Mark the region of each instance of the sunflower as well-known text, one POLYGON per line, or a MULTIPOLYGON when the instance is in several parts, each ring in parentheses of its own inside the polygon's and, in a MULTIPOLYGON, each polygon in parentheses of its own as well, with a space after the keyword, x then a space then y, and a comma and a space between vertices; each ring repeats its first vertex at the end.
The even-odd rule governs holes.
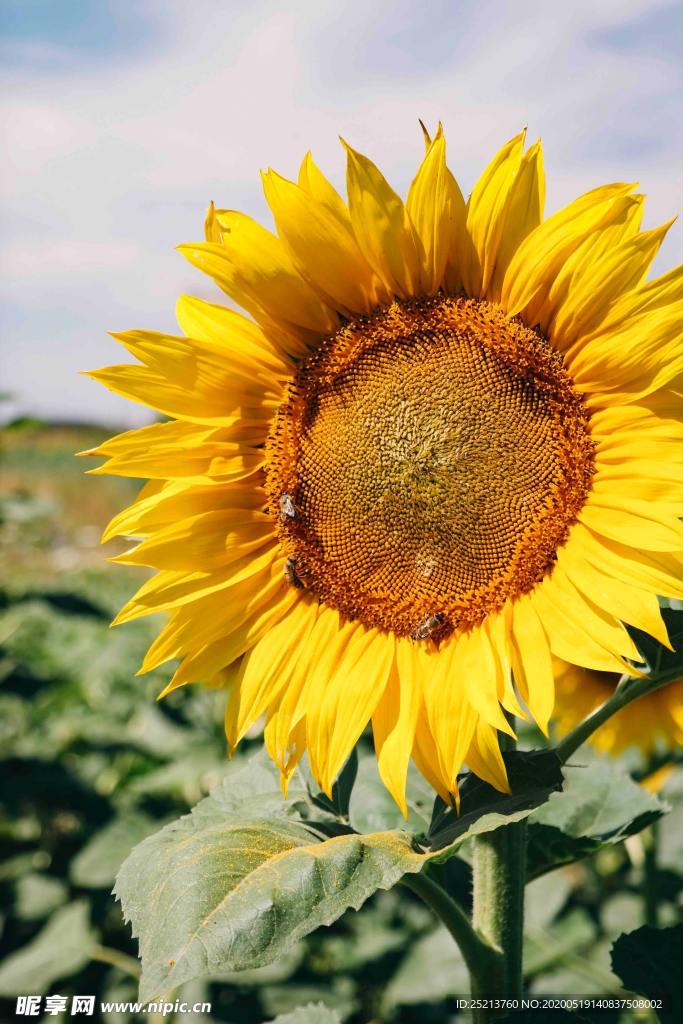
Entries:
POLYGON ((655 594, 680 597, 683 494, 680 454, 681 424, 683 267, 648 283, 644 279, 669 225, 640 232, 643 197, 621 182, 596 188, 544 221, 544 177, 540 142, 526 150, 523 132, 506 144, 488 165, 467 202, 446 164, 446 140, 439 126, 403 202, 371 161, 346 145, 348 204, 306 155, 295 183, 270 170, 262 178, 277 234, 239 212, 209 208, 205 242, 179 248, 249 315, 184 295, 176 306, 181 337, 139 330, 115 336, 142 365, 117 365, 91 375, 106 386, 171 418, 121 435, 89 453, 108 457, 98 472, 150 478, 133 505, 114 518, 105 535, 138 538, 139 544, 113 561, 158 569, 116 618, 119 623, 159 611, 170 615, 140 671, 181 659, 165 692, 195 680, 227 689, 226 731, 231 748, 265 714, 265 743, 286 781, 305 750, 322 789, 327 793, 366 725, 371 721, 380 775, 403 811, 409 758, 446 800, 456 793, 462 764, 503 791, 508 785, 496 731, 512 732, 508 717, 530 714, 545 732, 554 702, 552 654, 589 670, 622 673, 640 658, 623 622, 668 642, 655 594))
MULTIPOLYGON (((617 757, 629 748, 638 748, 647 763, 659 748, 668 752, 676 752, 683 743, 683 677, 628 705, 598 728, 591 736, 590 743, 599 751, 617 757)), ((620 677, 616 674, 591 670, 560 662, 556 662, 556 704, 553 717, 558 733, 564 735, 577 725, 613 694, 620 677)))

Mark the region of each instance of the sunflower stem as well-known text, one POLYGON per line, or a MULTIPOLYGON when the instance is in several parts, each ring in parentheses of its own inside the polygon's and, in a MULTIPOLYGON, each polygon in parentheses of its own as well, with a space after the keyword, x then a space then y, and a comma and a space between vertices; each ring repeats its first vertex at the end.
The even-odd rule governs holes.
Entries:
POLYGON ((633 701, 670 683, 680 676, 680 667, 665 673, 638 678, 624 676, 612 696, 562 739, 556 748, 556 752, 561 762, 565 763, 584 742, 606 721, 633 701))
MULTIPOLYGON (((475 929, 498 954, 497 972, 477 972, 472 974, 472 995, 482 997, 521 997, 523 988, 522 951, 523 947, 524 895, 526 876, 526 821, 520 821, 504 826, 475 838, 473 861, 473 924, 475 929)), ((474 1011, 474 1022, 484 1024, 498 1016, 489 1009, 474 1011)), ((501 749, 514 750, 515 740, 501 733, 501 749)))
POLYGON ((141 971, 140 964, 138 960, 118 950, 108 947, 97 945, 91 950, 91 959, 95 961, 101 962, 115 967, 123 973, 135 978, 139 978, 141 971))
POLYGON ((488 975, 497 973, 500 966, 500 955, 477 933, 465 912, 444 889, 423 871, 421 874, 403 876, 402 884, 420 897, 423 901, 440 919, 456 942, 471 976, 484 972, 488 975))

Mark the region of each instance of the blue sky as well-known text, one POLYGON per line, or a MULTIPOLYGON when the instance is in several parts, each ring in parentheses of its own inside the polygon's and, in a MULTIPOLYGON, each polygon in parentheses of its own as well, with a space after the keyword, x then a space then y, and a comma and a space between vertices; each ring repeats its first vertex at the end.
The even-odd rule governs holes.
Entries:
MULTIPOLYGON (((378 162, 396 189, 405 190, 422 152, 417 119, 445 121, 451 165, 466 192, 496 147, 527 123, 530 138, 543 137, 549 181, 547 206, 552 210, 593 185, 610 180, 638 180, 648 196, 648 226, 683 210, 683 6, 664 0, 573 0, 569 5, 533 0, 294 0, 288 4, 263 0, 0 0, 3 224, 0 257, 2 390, 15 396, 5 415, 23 413, 133 425, 147 421, 145 410, 116 398, 76 373, 122 358, 106 331, 143 327, 173 331, 175 298, 181 291, 216 298, 214 287, 173 252, 177 243, 201 238, 204 211, 210 199, 271 222, 260 189, 258 169, 270 165, 291 176, 308 147, 336 183, 344 181, 339 133, 378 162)), ((683 260, 683 226, 675 224, 657 261, 658 270, 683 260)))

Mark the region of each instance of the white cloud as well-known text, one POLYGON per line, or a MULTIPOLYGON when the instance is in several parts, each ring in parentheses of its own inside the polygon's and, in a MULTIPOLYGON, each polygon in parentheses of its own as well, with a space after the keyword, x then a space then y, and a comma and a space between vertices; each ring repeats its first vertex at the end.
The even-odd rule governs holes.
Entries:
POLYGON ((44 283, 47 276, 54 280, 72 279, 75 274, 83 282, 90 276, 98 276, 107 271, 125 268, 131 273, 139 263, 141 255, 140 247, 132 242, 109 243, 105 241, 82 240, 69 238, 45 243, 39 241, 18 238, 0 247, 0 264, 3 268, 6 286, 22 279, 40 279, 44 283))
MULTIPOLYGON (((181 289, 210 295, 211 287, 172 251, 175 243, 200 237, 203 212, 209 198, 267 219, 257 171, 269 163, 292 175, 308 147, 339 185, 344 179, 338 132, 378 160, 395 187, 405 188, 422 149, 416 118, 446 123, 451 164, 468 188, 494 148, 527 121, 532 137, 543 134, 549 175, 549 205, 554 207, 603 180, 638 179, 651 197, 648 221, 661 221, 683 206, 680 177, 680 63, 639 49, 637 30, 628 49, 609 44, 609 33, 630 31, 644 15, 652 22, 667 6, 647 0, 580 0, 564 5, 525 0, 516 3, 383 0, 370 4, 245 2, 219 6, 207 0, 169 4, 154 0, 144 8, 158 23, 152 46, 133 55, 100 53, 64 56, 64 44, 37 39, 27 65, 27 42, 15 55, 23 70, 6 74, 3 115, 8 151, 3 186, 7 207, 1 285, 9 309, 4 322, 6 387, 19 392, 18 407, 74 415, 75 408, 91 413, 98 403, 84 400, 83 383, 67 376, 75 366, 92 366, 111 358, 105 330, 130 326, 172 329, 174 298, 181 289), (45 359, 51 368, 50 379, 28 372, 45 359), (41 59, 40 47, 59 51, 51 62, 41 59)), ((124 422, 138 421, 140 412, 113 398, 99 413, 124 422)), ((683 231, 675 226, 665 246, 664 264, 682 259, 683 231)))

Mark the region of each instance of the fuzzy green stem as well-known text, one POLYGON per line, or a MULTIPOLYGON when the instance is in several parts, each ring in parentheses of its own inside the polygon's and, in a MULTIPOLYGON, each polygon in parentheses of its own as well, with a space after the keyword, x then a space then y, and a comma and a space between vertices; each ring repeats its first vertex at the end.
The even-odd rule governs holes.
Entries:
MULTIPOLYGON (((523 981, 522 963, 524 908, 524 894, 526 878, 526 821, 512 823, 475 838, 473 861, 473 925, 482 938, 499 954, 497 973, 479 973, 472 978, 474 996, 486 996, 518 997, 522 995, 523 981)), ((475 1024, 486 1024, 495 1017, 488 1009, 474 1012, 475 1024)), ((514 740, 501 734, 501 749, 514 750, 514 740)))
POLYGON ((634 700, 667 685, 680 675, 680 668, 660 674, 641 678, 623 677, 612 696, 599 707, 587 718, 561 740, 556 751, 562 763, 566 763, 576 750, 605 722, 615 714, 634 700))
POLYGON ((402 884, 420 897, 436 914, 451 934, 459 948, 472 979, 482 974, 497 974, 500 969, 500 955, 488 945, 473 927, 466 913, 448 894, 442 887, 423 872, 415 875, 407 875, 402 878, 402 884))

